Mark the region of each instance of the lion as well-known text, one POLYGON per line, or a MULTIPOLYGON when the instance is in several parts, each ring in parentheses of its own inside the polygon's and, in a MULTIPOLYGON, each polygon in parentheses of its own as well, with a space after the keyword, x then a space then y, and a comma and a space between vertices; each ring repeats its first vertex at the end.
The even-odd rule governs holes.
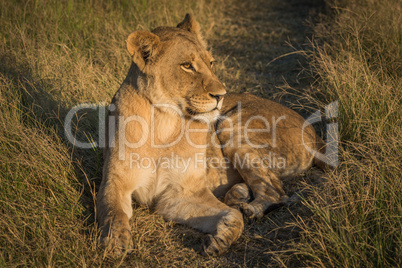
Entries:
POLYGON ((315 150, 319 150, 322 143, 311 126, 302 129, 305 120, 295 112, 279 104, 248 94, 227 94, 226 89, 214 72, 214 60, 200 32, 200 25, 191 14, 187 14, 184 20, 175 27, 159 27, 151 31, 136 31, 130 34, 127 40, 127 49, 133 61, 127 76, 110 103, 105 133, 109 144, 104 150, 103 178, 97 196, 97 218, 101 231, 102 244, 110 245, 114 253, 120 253, 131 249, 132 244, 129 220, 132 216, 132 199, 141 204, 151 206, 166 219, 187 225, 208 234, 202 245, 203 253, 209 255, 223 254, 240 236, 244 228, 243 213, 246 218, 262 217, 264 212, 272 205, 287 202, 287 197, 283 190, 280 178, 302 172, 312 165, 314 155, 302 145, 307 144, 315 150), (287 160, 279 167, 273 167, 264 162, 264 156, 270 153, 287 160), (212 162, 222 163, 215 167, 212 162))

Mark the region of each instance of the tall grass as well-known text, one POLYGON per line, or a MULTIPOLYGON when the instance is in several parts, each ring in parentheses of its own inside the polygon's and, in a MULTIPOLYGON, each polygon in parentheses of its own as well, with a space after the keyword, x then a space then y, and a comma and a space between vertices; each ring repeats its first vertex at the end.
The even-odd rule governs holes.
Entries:
POLYGON ((297 252, 302 255, 309 266, 348 267, 386 267, 397 266, 402 263, 402 179, 402 111, 402 59, 401 55, 402 29, 402 2, 393 0, 375 1, 355 0, 341 3, 329 1, 334 11, 332 18, 316 27, 316 41, 312 57, 312 67, 319 81, 316 87, 321 96, 327 96, 326 102, 339 100, 340 107, 339 116, 340 134, 342 145, 340 152, 340 165, 336 171, 330 174, 323 188, 312 188, 313 198, 307 201, 307 205, 315 214, 312 220, 300 219, 297 225, 302 229, 302 241, 297 246, 297 252))
POLYGON ((71 265, 77 262, 76 256, 86 245, 80 234, 84 227, 81 217, 83 210, 80 200, 80 188, 70 154, 54 130, 41 124, 30 111, 23 106, 24 100, 20 91, 22 86, 15 83, 4 75, 0 75, 1 96, 0 101, 0 182, 1 186, 0 195, 1 210, 0 225, 0 263, 25 266, 40 265, 54 266, 60 263, 60 258, 64 259, 62 263, 71 265))

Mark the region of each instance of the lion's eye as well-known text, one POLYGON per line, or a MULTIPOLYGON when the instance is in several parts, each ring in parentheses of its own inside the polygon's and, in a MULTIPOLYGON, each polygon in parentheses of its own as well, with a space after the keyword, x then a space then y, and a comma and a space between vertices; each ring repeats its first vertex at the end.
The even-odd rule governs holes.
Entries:
POLYGON ((191 63, 184 63, 180 65, 185 69, 194 71, 195 70, 191 63))
POLYGON ((213 68, 214 68, 216 61, 214 60, 213 59, 210 63, 210 67, 213 68))

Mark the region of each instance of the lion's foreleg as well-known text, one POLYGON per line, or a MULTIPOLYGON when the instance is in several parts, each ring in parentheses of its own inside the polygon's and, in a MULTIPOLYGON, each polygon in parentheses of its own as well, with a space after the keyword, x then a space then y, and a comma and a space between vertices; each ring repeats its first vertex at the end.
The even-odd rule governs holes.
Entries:
POLYGON ((212 255, 217 255, 221 254, 227 250, 231 244, 239 238, 244 228, 243 219, 241 213, 219 201, 212 193, 209 189, 205 188, 187 194, 177 191, 173 191, 161 197, 157 204, 157 211, 166 218, 180 223, 185 224, 209 234, 207 238, 204 242, 203 249, 205 254, 212 255))
POLYGON ((131 231, 129 223, 129 219, 132 215, 131 200, 131 193, 122 191, 118 184, 116 184, 117 178, 109 179, 111 178, 104 178, 98 193, 97 202, 97 217, 99 225, 101 229, 101 243, 106 246, 110 246, 114 253, 119 253, 130 248, 131 244, 131 231))

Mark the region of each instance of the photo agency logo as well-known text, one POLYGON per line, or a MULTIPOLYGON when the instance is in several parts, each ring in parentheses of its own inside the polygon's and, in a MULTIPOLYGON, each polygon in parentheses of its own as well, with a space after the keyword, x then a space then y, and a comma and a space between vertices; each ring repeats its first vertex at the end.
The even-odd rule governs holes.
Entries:
MULTIPOLYGON (((132 149, 141 148, 148 140, 151 147, 160 149, 172 147, 185 138, 187 143, 195 148, 205 148, 209 145, 221 148, 228 146, 236 146, 240 148, 242 140, 234 141, 234 137, 244 137, 244 141, 250 148, 257 149, 270 147, 277 148, 277 138, 276 127, 279 122, 287 120, 286 116, 267 118, 258 115, 250 117, 244 124, 237 122, 231 122, 229 118, 223 117, 219 120, 229 120, 229 127, 218 131, 228 131, 230 137, 225 144, 216 144, 216 133, 210 135, 211 140, 204 144, 195 144, 191 138, 191 133, 206 133, 208 128, 197 129, 191 127, 191 123, 201 118, 185 120, 181 111, 175 106, 164 104, 151 106, 150 115, 150 120, 137 115, 127 117, 119 116, 109 116, 108 129, 106 129, 106 120, 108 112, 114 112, 117 108, 112 104, 107 106, 103 103, 98 104, 87 103, 75 106, 66 114, 64 125, 65 135, 68 141, 78 148, 87 149, 97 147, 101 148, 114 147, 118 139, 118 145, 119 158, 123 161, 126 157, 126 148, 132 149), (156 123, 155 117, 157 109, 176 113, 182 118, 176 138, 166 143, 159 143, 155 141, 156 123), (98 119, 98 140, 83 141, 77 138, 77 120, 85 111, 95 113, 98 119), (250 133, 270 133, 270 143, 258 144, 249 139, 250 133), (136 128, 141 133, 141 137, 135 142, 131 142, 126 136, 128 124, 135 124, 136 128), (260 121, 265 127, 261 129, 254 129, 249 125, 254 121, 260 121), (109 142, 104 136, 108 130, 109 142), (115 137, 117 127, 119 136, 115 137)), ((338 148, 339 144, 338 129, 338 123, 332 121, 338 117, 338 100, 325 106, 325 116, 319 109, 306 119, 301 129, 301 135, 304 147, 319 160, 333 167, 338 166, 338 148), (317 151, 304 141, 304 128, 324 120, 330 122, 326 124, 326 136, 325 153, 317 151)), ((266 156, 256 159, 247 155, 242 159, 236 158, 234 165, 247 165, 252 168, 264 167, 277 168, 286 168, 286 159, 270 151, 266 156)), ((169 167, 168 162, 161 158, 160 162, 156 163, 134 152, 130 157, 131 165, 140 165, 144 167, 155 168, 162 165, 169 167)), ((222 166, 227 166, 230 161, 225 159, 204 158, 203 163, 208 166, 213 166, 220 162, 222 166)), ((168 159, 176 159, 176 166, 188 166, 189 160, 172 156, 168 159)), ((241 103, 238 103, 238 120, 241 120, 241 103)), ((193 156, 198 161, 192 161, 200 165, 199 156, 193 156)), ((200 119, 208 123, 208 118, 200 119)), ((81 135, 81 137, 88 137, 88 135, 81 135)))
MULTIPOLYGON (((310 153, 314 154, 316 158, 330 166, 337 167, 339 162, 338 158, 339 138, 338 127, 338 123, 337 122, 333 123, 326 123, 326 137, 325 152, 324 154, 313 149, 309 147, 307 147, 303 140, 303 144, 310 153)), ((335 101, 325 106, 325 119, 330 122, 338 117, 339 109, 339 101, 335 101)), ((303 125, 303 130, 308 126, 322 121, 323 116, 320 110, 318 110, 307 118, 303 125)), ((301 136, 304 138, 304 135, 301 136)))

